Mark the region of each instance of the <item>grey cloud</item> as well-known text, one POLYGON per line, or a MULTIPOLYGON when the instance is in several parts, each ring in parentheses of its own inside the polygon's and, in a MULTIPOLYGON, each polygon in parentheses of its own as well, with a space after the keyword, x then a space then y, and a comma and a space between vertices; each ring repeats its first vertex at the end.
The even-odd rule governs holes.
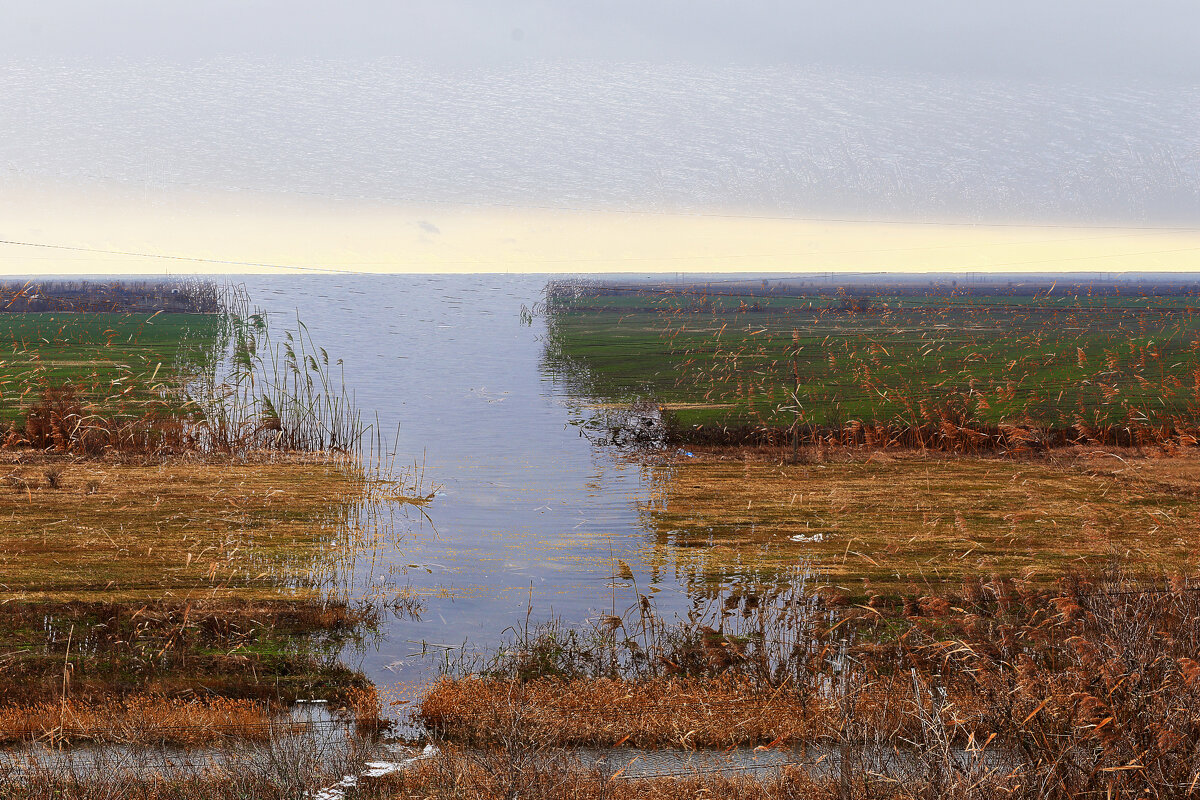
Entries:
POLYGON ((838 2, 803 0, 617 0, 409 0, 401 2, 298 0, 213 0, 203 3, 164 3, 159 0, 68 0, 52 3, 27 1, 8 4, 0 34, 0 52, 36 55, 202 58, 233 54, 273 57, 361 58, 400 57, 456 64, 564 58, 589 61, 685 61, 691 63, 795 63, 962 74, 1072 77, 1081 80, 1105 80, 1117 76, 1187 82, 1200 80, 1200 5, 1190 0, 1007 0, 1001 3, 964 0, 853 0, 838 2))

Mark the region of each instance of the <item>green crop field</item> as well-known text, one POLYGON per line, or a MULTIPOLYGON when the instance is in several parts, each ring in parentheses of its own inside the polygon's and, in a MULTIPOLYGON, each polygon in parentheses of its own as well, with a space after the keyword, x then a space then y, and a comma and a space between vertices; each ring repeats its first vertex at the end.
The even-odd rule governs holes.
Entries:
POLYGON ((911 426, 955 422, 988 425, 1016 422, 1050 426, 1187 426, 1200 419, 1200 322, 1196 297, 979 295, 872 296, 864 300, 833 296, 766 297, 632 294, 609 296, 584 294, 550 303, 545 368, 567 382, 573 392, 597 403, 622 403, 646 398, 667 406, 681 425, 843 425, 853 420, 911 426))
POLYGON ((149 388, 150 382, 170 385, 214 367, 223 323, 219 315, 171 313, 150 314, 45 312, 47 313, 0 313, 0 421, 18 420, 23 410, 38 399, 42 387, 69 384, 87 398, 121 396, 129 388, 134 395, 149 388))

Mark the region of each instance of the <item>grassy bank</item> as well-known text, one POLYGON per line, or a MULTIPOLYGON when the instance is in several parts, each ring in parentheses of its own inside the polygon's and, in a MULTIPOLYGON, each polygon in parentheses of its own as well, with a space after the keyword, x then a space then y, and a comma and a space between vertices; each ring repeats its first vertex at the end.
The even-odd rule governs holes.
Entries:
POLYGON ((10 455, 5 465, 10 477, 0 497, 5 522, 0 528, 0 586, 5 613, 0 621, 0 651, 6 673, 14 679, 0 695, 0 703, 14 705, 63 700, 100 704, 123 696, 248 698, 274 705, 310 696, 342 700, 368 685, 363 677, 338 661, 341 648, 370 634, 384 610, 356 603, 339 589, 355 554, 370 549, 385 530, 373 527, 369 514, 372 488, 353 462, 301 454, 269 454, 250 459, 193 456, 151 460, 73 459, 29 452, 10 455))
POLYGON ((39 400, 44 386, 70 386, 86 401, 97 402, 116 396, 126 403, 146 403, 155 397, 152 386, 178 386, 187 379, 214 369, 224 322, 218 314, 148 313, 89 313, 47 312, 0 314, 0 397, 0 422, 21 422, 24 413, 39 400))
MULTIPOLYGON (((880 427, 879 436, 907 445, 929 446, 944 432, 963 429, 1000 437, 1004 426, 1021 426, 1037 436, 1127 442, 1136 429, 1149 439, 1194 439, 1200 422, 1200 323, 1195 298, 1187 294, 1143 296, 935 292, 922 295, 891 295, 885 286, 863 297, 816 293, 791 297, 706 295, 702 290, 671 292, 650 289, 614 296, 584 286, 572 293, 551 293, 547 306, 549 336, 544 363, 578 395, 602 404, 648 399, 666 408, 680 441, 769 433, 781 439, 800 429, 808 438, 844 432, 850 422, 880 427)), ((964 449, 972 437, 961 434, 957 449, 964 449)))
POLYGON ((331 381, 329 355, 314 346, 301 323, 272 344, 264 315, 248 315, 244 294, 212 292, 215 313, 0 313, 0 330, 12 343, 11 358, 0 361, 0 384, 12 422, 0 448, 0 664, 13 680, 0 690, 0 739, 202 744, 211 736, 262 737, 262 723, 297 699, 320 698, 351 706, 364 731, 378 728, 378 700, 365 676, 340 661, 345 647, 365 645, 387 609, 352 597, 347 586, 356 558, 382 544, 393 531, 385 507, 423 502, 385 468, 357 457, 364 428, 344 389, 331 381))

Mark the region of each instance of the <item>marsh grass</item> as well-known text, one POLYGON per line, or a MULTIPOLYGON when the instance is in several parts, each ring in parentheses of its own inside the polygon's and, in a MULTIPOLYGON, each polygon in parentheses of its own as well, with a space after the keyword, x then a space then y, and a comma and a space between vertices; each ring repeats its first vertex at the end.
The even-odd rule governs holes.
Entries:
POLYGON ((252 311, 243 287, 192 286, 185 295, 203 299, 204 314, 80 312, 0 315, 0 335, 7 326, 12 340, 12 358, 0 362, 0 390, 15 401, 2 442, 6 449, 30 448, 95 456, 109 453, 156 455, 185 452, 243 454, 260 449, 357 454, 369 429, 346 386, 340 359, 332 363, 328 352, 315 344, 307 327, 297 316, 294 327, 273 334, 264 311, 252 311))
POLYGON ((394 545, 411 518, 432 524, 423 508, 434 496, 419 463, 400 467, 378 430, 370 437, 340 371, 300 321, 274 338, 263 313, 252 313, 243 291, 212 295, 212 313, 197 317, 159 313, 14 314, 0 324, 13 332, 15 368, 0 363, 0 392, 18 391, 22 415, 3 432, 0 472, 13 491, 6 493, 0 530, 0 665, 8 678, 0 687, 0 741, 77 749, 86 768, 74 770, 70 756, 21 764, 0 758, 0 796, 157 796, 302 797, 359 768, 320 752, 318 739, 284 712, 297 699, 330 701, 334 724, 366 742, 388 730, 381 699, 362 673, 345 665, 344 654, 368 647, 385 613, 420 615, 420 601, 409 595, 364 598, 354 578, 361 562, 394 545), (219 756, 201 775, 155 768, 138 757, 153 747, 172 747, 219 756), (120 745, 131 758, 107 771, 90 762, 106 745, 120 745))
POLYGON ((187 382, 216 368, 230 320, 247 314, 248 300, 242 287, 204 282, 185 282, 168 285, 83 283, 66 286, 63 295, 44 295, 45 286, 0 287, 0 324, 0 341, 6 344, 0 363, 0 397, 6 401, 0 412, 0 422, 7 423, 6 446, 58 447, 88 445, 74 438, 108 439, 106 446, 132 450, 137 441, 122 442, 121 429, 145 436, 152 421, 178 417, 183 411, 179 389, 187 382), (52 310, 11 313, 13 308, 37 307, 25 302, 31 296, 53 300, 52 310), (30 410, 41 403, 40 413, 27 421, 30 410), (72 303, 72 299, 88 298, 86 302, 72 303))
MULTIPOLYGON (((667 800, 692 800, 696 798, 719 797, 731 800, 792 800, 796 798, 854 800, 858 798, 893 798, 922 796, 914 785, 905 793, 876 779, 844 788, 837 780, 792 767, 753 776, 737 770, 725 774, 685 769, 669 771, 665 776, 632 777, 618 770, 581 765, 566 752, 543 753, 533 767, 520 771, 511 767, 522 762, 507 750, 463 752, 450 748, 435 758, 420 762, 385 784, 396 798, 422 797, 437 800, 497 800, 518 797, 534 800, 630 800, 648 798, 667 800)), ((969 796, 956 794, 937 797, 969 796)))
POLYGON ((294 330, 285 330, 278 341, 273 339, 265 312, 260 311, 245 317, 229 316, 228 370, 221 374, 211 373, 188 386, 189 401, 197 408, 196 433, 203 450, 239 453, 255 449, 270 448, 293 451, 358 453, 368 429, 345 384, 341 358, 331 363, 328 352, 314 343, 307 327, 297 316, 294 330))
POLYGON ((749 589, 778 582, 798 560, 808 563, 838 592, 860 602, 908 593, 939 594, 977 576, 1019 577, 1049 584, 1071 569, 1099 568, 1116 554, 1141 575, 1153 576, 1168 568, 1190 570, 1197 568, 1190 532, 1200 520, 1200 458, 1081 447, 1050 457, 1015 459, 866 452, 852 448, 804 449, 801 464, 767 447, 758 451, 698 448, 694 456, 657 459, 648 471, 650 494, 639 506, 641 521, 654 538, 643 554, 651 568, 675 574, 695 593, 712 595, 730 581, 749 589))
POLYGON ((49 702, 18 706, 0 706, 0 744, 37 740, 55 746, 69 743, 108 741, 134 745, 159 745, 192 746, 208 744, 230 738, 265 740, 271 736, 273 728, 283 728, 268 705, 247 700, 216 697, 183 699, 141 694, 99 703, 84 703, 77 701, 49 702))
POLYGON ((77 701, 101 703, 133 692, 179 699, 193 693, 285 703, 313 696, 351 704, 366 725, 382 728, 377 714, 371 723, 365 677, 341 663, 344 650, 368 648, 385 614, 421 615, 420 600, 410 593, 383 593, 356 580, 360 573, 368 579, 379 550, 393 547, 411 524, 427 524, 423 512, 412 511, 429 493, 419 474, 365 472, 353 457, 271 452, 252 457, 198 456, 112 460, 26 452, 11 455, 7 466, 16 482, 29 479, 20 491, 5 492, 4 513, 9 522, 0 527, 0 575, 5 613, 0 619, 0 663, 11 680, 0 686, 0 703, 47 702, 61 694, 77 701), (49 466, 62 470, 62 489, 32 483, 49 466), (64 665, 70 669, 70 684, 63 689, 64 665))
POLYGON ((125 696, 151 696, 174 700, 217 696, 279 704, 314 698, 346 702, 353 691, 368 686, 364 677, 340 662, 343 648, 363 645, 379 620, 380 609, 371 605, 316 601, 254 601, 232 598, 217 600, 67 603, 9 601, 0 624, 0 663, 9 679, 0 687, 0 708, 16 708, 69 700, 89 707, 120 703, 125 696))
POLYGON ((1193 292, 1146 287, 1144 294, 1077 285, 1065 294, 1023 292, 996 287, 983 294, 933 290, 907 293, 883 284, 867 298, 810 290, 786 297, 663 286, 626 287, 615 291, 604 285, 551 283, 542 309, 549 326, 544 366, 568 384, 572 394, 601 403, 650 398, 667 410, 669 440, 680 443, 864 446, 966 453, 998 452, 1018 454, 1078 443, 1125 447, 1152 444, 1184 449, 1200 442, 1200 324, 1193 292))
POLYGON ((680 748, 755 745, 761 749, 813 745, 837 755, 837 770, 819 782, 831 796, 995 797, 1186 796, 1200 781, 1200 668, 1194 658, 1200 615, 1200 592, 1182 577, 1154 585, 1113 570, 1090 577, 1067 577, 1053 591, 1003 579, 966 585, 961 594, 913 598, 898 608, 813 608, 804 619, 819 625, 800 636, 787 636, 794 612, 782 606, 753 605, 750 626, 721 604, 705 619, 679 621, 682 631, 648 656, 679 666, 670 678, 646 675, 631 639, 591 640, 626 651, 614 674, 599 677, 580 670, 562 633, 544 628, 535 639, 548 666, 540 676, 513 668, 513 655, 501 655, 487 672, 442 679, 420 706, 423 717, 449 739, 504 752, 513 736, 495 734, 518 726, 524 744, 550 748, 584 744, 680 748), (761 664, 775 662, 783 670, 763 670, 761 664))
POLYGON ((336 584, 357 550, 369 547, 389 530, 378 518, 387 504, 409 504, 397 499, 396 483, 377 483, 352 461, 299 454, 266 453, 247 458, 221 456, 119 461, 22 454, 5 459, 3 467, 14 491, 3 493, 0 505, 9 521, 3 527, 4 560, 0 565, 0 579, 9 598, 55 600, 157 598, 166 590, 178 597, 224 597, 236 591, 242 597, 314 596, 336 584), (46 470, 53 470, 60 487, 54 490, 41 478, 46 470))

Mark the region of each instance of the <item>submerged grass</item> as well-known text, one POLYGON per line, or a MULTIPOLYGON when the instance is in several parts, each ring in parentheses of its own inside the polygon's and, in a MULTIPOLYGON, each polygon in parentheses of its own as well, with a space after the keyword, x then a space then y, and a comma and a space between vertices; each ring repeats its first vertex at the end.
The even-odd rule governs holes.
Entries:
POLYGON ((974 577, 1017 577, 1049 584, 1068 571, 1097 567, 1117 555, 1141 575, 1161 575, 1168 569, 1190 571, 1200 566, 1200 554, 1191 534, 1200 521, 1200 456, 1153 457, 1135 452, 1077 448, 1054 458, 981 458, 847 450, 818 452, 804 449, 800 463, 792 463, 778 451, 711 450, 669 459, 653 479, 651 497, 639 507, 643 523, 654 536, 644 555, 653 571, 676 575, 695 591, 712 593, 728 582, 751 588, 775 582, 797 563, 810 564, 836 591, 859 602, 918 591, 936 595, 974 577))
POLYGON ((165 698, 226 697, 285 704, 304 697, 346 701, 352 691, 366 686, 366 678, 342 664, 338 657, 343 647, 361 644, 378 623, 380 610, 370 606, 328 601, 252 601, 228 598, 215 600, 82 603, 7 602, 0 623, 0 665, 9 679, 0 688, 0 707, 20 707, 32 703, 60 702, 65 698, 85 704, 100 705, 130 696, 156 696, 165 698))
POLYGON ((330 582, 337 555, 356 544, 353 527, 370 480, 350 461, 300 454, 270 453, 244 458, 214 456, 137 460, 97 460, 18 452, 0 460, 8 486, 0 492, 0 598, 62 602, 76 600, 201 599, 236 595, 243 599, 316 596, 330 582))

